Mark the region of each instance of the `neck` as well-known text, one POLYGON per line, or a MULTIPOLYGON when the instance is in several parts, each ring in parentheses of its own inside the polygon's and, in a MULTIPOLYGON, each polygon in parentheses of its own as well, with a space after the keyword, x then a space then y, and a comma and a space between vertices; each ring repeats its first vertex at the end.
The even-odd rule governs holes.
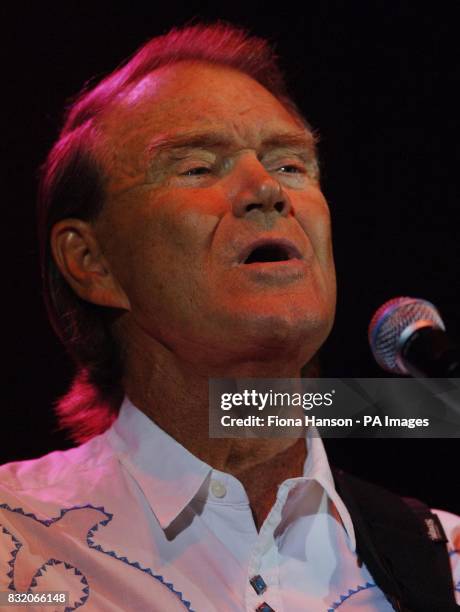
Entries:
MULTIPOLYGON (((265 439, 209 439, 208 420, 208 376, 196 372, 192 366, 178 359, 176 355, 161 345, 156 345, 153 354, 140 343, 130 345, 125 361, 124 389, 133 403, 167 433, 194 455, 215 469, 232 474, 241 481, 247 492, 257 527, 261 525, 276 498, 277 487, 287 478, 301 476, 306 455, 306 448, 304 439, 279 438, 265 439)), ((261 365, 251 364, 246 370, 246 376, 263 378, 269 376, 261 365)), ((288 378, 299 378, 300 371, 287 371, 283 368, 282 376, 288 378)), ((235 373, 227 373, 226 377, 233 377, 235 373)))

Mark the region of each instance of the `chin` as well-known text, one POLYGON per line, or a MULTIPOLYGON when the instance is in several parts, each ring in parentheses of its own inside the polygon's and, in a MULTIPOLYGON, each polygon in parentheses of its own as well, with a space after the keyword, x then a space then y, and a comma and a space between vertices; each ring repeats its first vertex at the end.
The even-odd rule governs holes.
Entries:
POLYGON ((304 364, 311 360, 329 335, 333 323, 335 307, 335 293, 323 290, 285 294, 263 295, 245 292, 230 296, 226 293, 225 300, 209 300, 206 315, 197 322, 194 330, 201 340, 187 348, 189 361, 195 365, 202 363, 204 372, 215 377, 235 376, 246 377, 298 377, 304 364), (214 306, 211 310, 210 303, 214 306))
POLYGON ((332 327, 334 314, 333 310, 302 309, 302 311, 274 312, 263 311, 258 313, 253 311, 249 317, 247 312, 245 318, 240 322, 241 328, 241 334, 236 337, 245 338, 242 342, 260 358, 266 357, 268 359, 291 361, 301 367, 314 356, 329 335, 332 327))

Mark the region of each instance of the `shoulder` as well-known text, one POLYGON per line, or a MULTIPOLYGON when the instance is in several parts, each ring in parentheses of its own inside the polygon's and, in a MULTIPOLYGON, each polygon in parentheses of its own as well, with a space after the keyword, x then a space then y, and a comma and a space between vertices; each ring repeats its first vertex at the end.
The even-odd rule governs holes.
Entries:
MULTIPOLYGON (((9 463, 0 467, 0 530, 4 533, 16 534, 17 540, 21 540, 19 534, 26 530, 32 530, 35 535, 30 535, 31 539, 45 536, 48 530, 42 531, 40 527, 56 523, 60 527, 65 524, 69 528, 74 521, 76 515, 84 513, 91 515, 105 507, 110 499, 110 494, 118 475, 118 459, 105 439, 105 435, 101 434, 78 447, 64 451, 55 451, 37 459, 9 463)), ((5 545, 5 539, 0 537, 0 551, 5 545)))
POLYGON ((36 459, 13 462, 0 466, 0 490, 7 489, 14 491, 41 489, 57 485, 61 482, 76 478, 86 472, 91 472, 108 464, 113 457, 113 453, 106 441, 106 436, 103 434, 95 437, 78 447, 63 451, 55 451, 36 459))

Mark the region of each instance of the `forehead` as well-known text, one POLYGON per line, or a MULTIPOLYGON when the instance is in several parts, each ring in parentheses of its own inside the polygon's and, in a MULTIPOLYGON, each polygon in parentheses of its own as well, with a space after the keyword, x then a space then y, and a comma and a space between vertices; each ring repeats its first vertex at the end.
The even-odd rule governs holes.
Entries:
POLYGON ((197 129, 223 130, 244 146, 257 146, 259 141, 270 137, 271 133, 309 132, 298 118, 294 117, 273 95, 260 84, 247 75, 230 68, 198 62, 186 61, 169 66, 163 67, 151 73, 119 96, 105 113, 99 123, 105 136, 120 146, 132 148, 145 147, 153 136, 197 129))

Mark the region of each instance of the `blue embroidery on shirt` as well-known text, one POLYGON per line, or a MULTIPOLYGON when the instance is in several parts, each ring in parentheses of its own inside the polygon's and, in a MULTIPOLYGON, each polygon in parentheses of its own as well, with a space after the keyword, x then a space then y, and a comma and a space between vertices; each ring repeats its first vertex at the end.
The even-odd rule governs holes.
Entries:
MULTIPOLYGON (((334 612, 338 608, 348 599, 354 595, 359 592, 377 586, 373 583, 367 582, 365 586, 360 585, 354 590, 349 588, 348 595, 340 595, 340 601, 333 603, 331 608, 328 608, 328 612, 334 612)), ((455 549, 448 552, 450 557, 456 554, 460 554, 460 550, 455 549)), ((460 581, 458 581, 454 588, 456 591, 460 592, 460 581)))
POLYGON ((64 612, 71 612, 84 604, 89 597, 89 586, 86 578, 81 571, 80 571, 74 566, 69 563, 57 559, 51 558, 41 566, 37 571, 33 577, 31 584, 28 590, 31 591, 31 587, 37 586, 37 582, 36 578, 42 576, 43 572, 47 572, 47 567, 55 565, 64 564, 66 570, 73 569, 76 576, 81 576, 80 581, 83 585, 82 592, 86 594, 80 598, 80 601, 74 603, 74 607, 68 606, 65 607, 64 612))
MULTIPOLYGON (((191 607, 191 603, 183 598, 182 592, 176 590, 173 584, 165 581, 163 576, 154 574, 150 568, 144 568, 137 562, 129 561, 126 557, 122 557, 113 551, 104 550, 100 545, 94 543, 93 538, 94 532, 98 530, 99 525, 105 526, 112 520, 113 514, 106 512, 102 506, 97 507, 90 504, 61 509, 59 516, 51 519, 42 520, 37 518, 35 514, 26 512, 21 508, 12 508, 4 502, 0 507, 28 518, 32 519, 48 528, 63 518, 68 512, 80 510, 87 508, 98 511, 108 518, 97 522, 87 531, 86 540, 89 547, 119 560, 149 575, 160 582, 176 595, 190 612, 194 612, 191 607)), ((83 605, 89 597, 89 586, 86 578, 82 572, 69 563, 53 558, 46 561, 37 571, 34 575, 28 590, 37 585, 36 578, 40 576, 46 570, 46 566, 63 563, 66 569, 73 569, 75 574, 81 577, 80 582, 85 585, 82 591, 86 594, 72 607, 66 607, 64 612, 70 612, 83 605)), ((2 525, 2 531, 10 536, 13 540, 15 548, 11 553, 11 558, 8 564, 12 568, 7 575, 11 580, 8 588, 12 590, 16 590, 14 583, 14 575, 17 555, 23 544, 2 525)))
MULTIPOLYGON (((84 604, 89 596, 89 586, 86 578, 83 573, 74 566, 69 563, 54 558, 50 558, 43 564, 38 569, 32 577, 28 588, 28 592, 32 592, 32 588, 38 586, 37 578, 40 578, 49 566, 63 564, 66 570, 73 570, 74 575, 82 577, 79 579, 82 585, 82 595, 79 600, 73 603, 73 607, 69 606, 65 607, 64 612, 71 612, 84 604)), ((19 563, 17 558, 19 553, 24 553, 27 547, 6 528, 2 525, 2 532, 9 535, 12 539, 15 546, 15 550, 11 551, 11 558, 8 564, 12 569, 6 574, 11 580, 7 587, 11 590, 17 591, 14 578, 16 567, 19 563)), ((43 520, 39 519, 32 513, 28 513, 20 508, 12 508, 7 504, 0 504, 0 507, 25 517, 32 519, 41 524, 46 528, 50 528, 53 524, 60 520, 70 509, 66 509, 62 510, 59 516, 52 519, 43 520)), ((76 507, 77 510, 88 506, 76 507)))
POLYGON ((12 580, 8 586, 11 590, 16 590, 13 583, 14 567, 15 559, 18 552, 22 545, 18 539, 13 536, 3 525, 2 528, 2 532, 8 535, 12 538, 15 547, 14 550, 10 551, 11 557, 7 564, 11 567, 11 570, 5 575, 12 580))
POLYGON ((327 612, 333 612, 339 608, 343 603, 354 595, 362 591, 366 590, 370 588, 376 587, 375 583, 368 582, 364 585, 358 585, 356 589, 349 589, 347 595, 340 595, 340 601, 334 602, 328 610, 327 612))

